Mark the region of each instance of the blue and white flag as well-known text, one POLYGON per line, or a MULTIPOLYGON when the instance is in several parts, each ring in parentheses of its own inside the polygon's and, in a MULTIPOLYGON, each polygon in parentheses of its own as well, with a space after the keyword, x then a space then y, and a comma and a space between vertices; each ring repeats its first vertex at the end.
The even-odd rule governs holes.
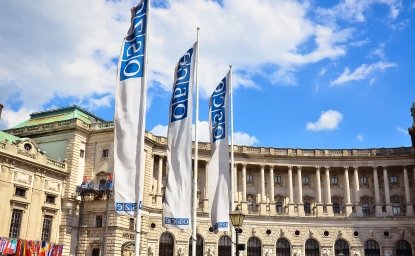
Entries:
POLYGON ((145 56, 148 10, 148 0, 142 0, 137 6, 131 9, 131 24, 127 35, 123 41, 118 66, 115 102, 114 131, 114 175, 115 209, 117 213, 127 215, 134 215, 137 210, 141 208, 142 196, 142 185, 144 169, 139 167, 143 166, 144 156, 144 138, 146 90, 145 77, 145 56))
POLYGON ((167 137, 168 142, 167 151, 167 163, 169 168, 166 188, 165 193, 165 199, 163 203, 163 226, 167 228, 191 229, 192 203, 192 90, 194 82, 195 66, 195 62, 197 51, 197 42, 193 47, 186 52, 180 59, 176 67, 172 95, 169 112, 170 116, 167 137))
POLYGON ((209 117, 209 122, 211 146, 212 155, 207 167, 208 175, 208 183, 209 205, 211 224, 215 231, 229 231, 229 214, 231 190, 231 181, 229 165, 228 127, 228 97, 230 77, 230 71, 227 75, 216 88, 212 95, 210 100, 209 117))

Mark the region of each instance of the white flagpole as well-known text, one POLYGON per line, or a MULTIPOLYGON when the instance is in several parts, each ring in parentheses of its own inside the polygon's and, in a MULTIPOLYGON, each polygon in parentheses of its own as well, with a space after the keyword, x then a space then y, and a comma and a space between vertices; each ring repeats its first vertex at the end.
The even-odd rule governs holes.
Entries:
POLYGON ((196 246, 197 236, 196 232, 197 220, 197 204, 198 206, 197 197, 197 189, 198 167, 198 133, 199 111, 199 86, 198 75, 199 65, 198 61, 199 57, 199 32, 200 28, 197 26, 197 44, 195 64, 195 72, 196 94, 196 99, 195 122, 195 132, 194 161, 193 184, 193 208, 192 217, 193 221, 192 226, 192 256, 196 256, 196 246))
POLYGON ((146 21, 145 49, 144 50, 144 65, 143 76, 141 81, 141 85, 143 89, 142 98, 142 105, 139 111, 143 112, 141 116, 143 117, 141 128, 141 135, 139 143, 143 146, 139 147, 142 149, 139 160, 140 166, 140 182, 139 187, 140 185, 139 195, 137 198, 136 221, 136 225, 135 230, 136 228, 135 243, 135 256, 140 256, 141 227, 141 204, 143 197, 144 178, 145 168, 145 155, 144 146, 145 138, 146 108, 147 78, 146 80, 147 74, 147 68, 148 60, 147 56, 148 50, 149 21, 150 1, 152 0, 147 0, 146 21))
POLYGON ((198 159, 199 151, 199 143, 198 132, 197 128, 199 121, 199 33, 200 27, 197 28, 196 39, 197 45, 195 62, 196 66, 195 78, 196 88, 196 111, 195 116, 196 114, 195 131, 195 161, 193 173, 193 213, 192 220, 193 218, 192 235, 192 256, 196 256, 196 243, 197 239, 196 228, 197 222, 196 218, 197 208, 198 203, 197 200, 197 179, 198 165, 199 157, 198 159))
MULTIPOLYGON (((235 186, 237 186, 235 179, 236 178, 234 159, 234 129, 233 108, 233 95, 232 74, 232 67, 230 64, 229 78, 229 82, 230 102, 230 111, 231 133, 231 182, 232 190, 231 207, 230 212, 232 212, 235 208, 235 186)), ((231 247, 231 251, 233 252, 236 250, 234 249, 235 243, 235 232, 233 228, 231 228, 232 240, 231 247)))

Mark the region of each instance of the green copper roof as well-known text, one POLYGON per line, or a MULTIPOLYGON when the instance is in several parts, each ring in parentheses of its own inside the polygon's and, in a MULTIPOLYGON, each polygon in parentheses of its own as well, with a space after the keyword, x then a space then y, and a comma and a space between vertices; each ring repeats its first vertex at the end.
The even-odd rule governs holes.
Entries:
POLYGON ((81 120, 86 123, 89 124, 100 122, 105 122, 105 120, 89 112, 78 106, 75 105, 70 107, 54 109, 45 111, 32 113, 29 120, 27 120, 16 126, 13 128, 19 128, 36 125, 56 122, 60 121, 71 120, 76 118, 81 120))
POLYGON ((4 132, 0 131, 0 142, 8 141, 8 142, 12 143, 18 140, 21 140, 21 138, 15 136, 4 132))

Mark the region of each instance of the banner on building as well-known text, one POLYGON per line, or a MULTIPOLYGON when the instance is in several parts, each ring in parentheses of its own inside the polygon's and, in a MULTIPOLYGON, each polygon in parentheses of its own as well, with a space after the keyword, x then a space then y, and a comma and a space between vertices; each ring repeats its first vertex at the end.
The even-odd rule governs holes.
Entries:
POLYGON ((141 208, 142 197, 141 193, 142 179, 144 171, 140 167, 144 159, 144 138, 146 89, 145 74, 145 56, 147 25, 148 7, 148 0, 142 0, 137 6, 131 9, 131 24, 127 35, 123 41, 119 58, 115 99, 114 134, 114 185, 115 209, 117 213, 132 216, 141 208))
POLYGON ((229 79, 230 73, 227 75, 216 88, 211 97, 209 111, 209 121, 211 148, 211 158, 208 164, 208 186, 209 204, 211 223, 215 231, 229 231, 229 215, 231 188, 231 182, 229 164, 228 128, 228 103, 229 79))
POLYGON ((197 51, 197 42, 193 47, 186 52, 180 59, 175 69, 175 75, 172 95, 169 112, 169 123, 167 137, 168 142, 167 151, 168 176, 163 205, 163 223, 164 227, 171 228, 187 229, 191 228, 192 204, 192 91, 194 82, 195 62, 197 51))

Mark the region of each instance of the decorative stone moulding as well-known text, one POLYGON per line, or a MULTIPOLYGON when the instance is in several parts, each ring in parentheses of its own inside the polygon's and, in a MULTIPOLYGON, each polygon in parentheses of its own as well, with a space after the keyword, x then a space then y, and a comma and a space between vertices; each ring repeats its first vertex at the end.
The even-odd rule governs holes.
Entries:
POLYGON ((30 173, 27 173, 21 170, 14 170, 13 173, 12 183, 20 185, 27 187, 32 187, 33 185, 34 175, 30 173))
POLYGON ((53 180, 49 179, 45 179, 44 182, 44 190, 48 192, 50 192, 54 194, 60 194, 61 192, 61 186, 62 188, 61 182, 60 182, 53 180))

